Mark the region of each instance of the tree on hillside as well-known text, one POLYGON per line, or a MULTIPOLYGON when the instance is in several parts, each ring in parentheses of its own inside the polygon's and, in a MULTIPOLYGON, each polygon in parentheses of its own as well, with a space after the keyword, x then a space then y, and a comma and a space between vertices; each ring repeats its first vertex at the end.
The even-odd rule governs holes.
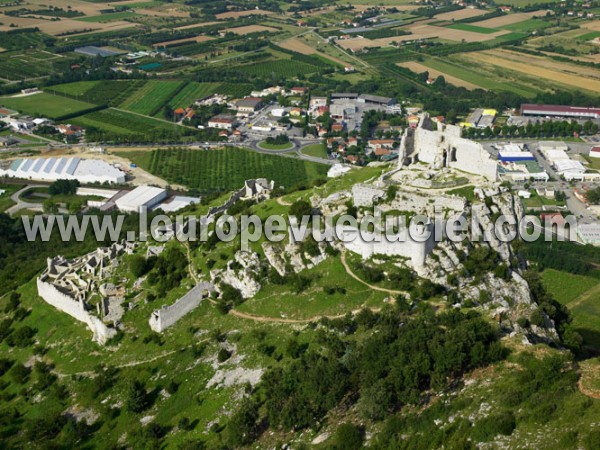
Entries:
POLYGON ((312 207, 308 201, 302 200, 298 200, 290 206, 289 212, 289 216, 296 217, 299 222, 301 221, 303 216, 310 216, 312 212, 312 207))

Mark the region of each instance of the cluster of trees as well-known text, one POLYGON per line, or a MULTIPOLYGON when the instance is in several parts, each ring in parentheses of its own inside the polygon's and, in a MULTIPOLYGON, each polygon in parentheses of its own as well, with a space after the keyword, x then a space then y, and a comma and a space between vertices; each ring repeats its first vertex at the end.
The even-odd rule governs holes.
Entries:
MULTIPOLYGON (((324 325, 352 334, 360 328, 371 330, 366 339, 357 342, 323 330, 318 335, 318 350, 310 346, 285 365, 267 370, 259 389, 232 417, 226 430, 232 445, 247 445, 262 431, 261 425, 265 420, 272 429, 297 430, 316 425, 325 415, 342 401, 356 403, 360 415, 371 420, 380 420, 406 405, 419 404, 425 392, 442 389, 466 371, 502 359, 505 353, 492 327, 475 313, 465 314, 455 311, 437 315, 431 311, 414 318, 398 309, 390 308, 378 314, 368 311, 361 313, 354 318, 348 317, 334 321, 324 321, 324 325)), ((352 442, 359 440, 356 430, 345 430, 342 434, 353 436, 352 442)))
POLYGON ((272 138, 271 136, 267 137, 265 141, 267 144, 276 145, 281 145, 289 143, 289 137, 285 134, 280 134, 272 138))
POLYGON ((72 180, 60 179, 55 181, 50 185, 48 189, 50 195, 75 195, 77 189, 80 185, 79 180, 72 180))
POLYGON ((538 271, 542 271, 546 268, 550 268, 574 274, 583 275, 589 275, 595 268, 598 260, 600 260, 600 249, 593 246, 581 246, 571 242, 554 241, 551 245, 542 239, 532 242, 523 242, 519 244, 518 249, 530 262, 536 263, 538 271))
POLYGON ((597 188, 589 189, 586 194, 586 197, 589 203, 592 204, 596 205, 600 204, 600 187, 595 187, 597 188))
POLYGON ((586 135, 597 134, 599 126, 591 121, 587 121, 582 125, 577 122, 563 120, 565 121, 546 121, 542 123, 529 123, 525 126, 509 125, 486 127, 485 129, 471 128, 467 128, 463 131, 466 138, 473 138, 484 137, 489 138, 501 136, 504 137, 532 137, 536 138, 543 137, 570 137, 577 134, 582 135, 586 135))
POLYGON ((169 247, 158 256, 153 264, 152 270, 148 274, 147 281, 154 286, 159 297, 164 297, 167 292, 179 286, 181 282, 187 275, 188 261, 186 256, 179 248, 173 247, 169 247))

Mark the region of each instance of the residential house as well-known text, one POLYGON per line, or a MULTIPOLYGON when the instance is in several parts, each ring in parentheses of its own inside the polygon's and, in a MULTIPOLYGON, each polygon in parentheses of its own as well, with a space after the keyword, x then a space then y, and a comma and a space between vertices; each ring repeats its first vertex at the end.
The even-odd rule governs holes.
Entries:
POLYGON ((215 128, 230 131, 232 130, 236 123, 235 119, 231 117, 220 116, 216 116, 208 121, 208 128, 215 128))

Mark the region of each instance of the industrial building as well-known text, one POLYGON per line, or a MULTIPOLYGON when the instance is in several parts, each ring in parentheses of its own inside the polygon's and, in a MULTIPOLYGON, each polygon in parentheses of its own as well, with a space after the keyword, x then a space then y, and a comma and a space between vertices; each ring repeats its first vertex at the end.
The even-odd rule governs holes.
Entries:
POLYGON ((238 114, 245 114, 252 113, 262 108, 263 104, 263 99, 258 97, 247 97, 240 100, 236 103, 238 114))
POLYGON ((529 115, 532 116, 548 116, 565 118, 584 119, 600 119, 600 108, 580 107, 571 106, 551 105, 527 104, 523 104, 521 107, 521 114, 525 116, 529 115))
POLYGON ((523 151, 499 151, 499 160, 502 162, 508 162, 529 161, 535 161, 535 158, 531 152, 523 151))
POLYGON ((525 182, 531 180, 545 182, 549 181, 549 176, 539 165, 537 161, 523 160, 524 161, 508 162, 504 162, 499 165, 498 172, 501 178, 516 182, 525 182))
POLYGON ((557 173, 563 176, 567 181, 576 180, 583 180, 583 175, 586 170, 582 163, 578 161, 570 160, 558 160, 552 163, 556 169, 557 173))
POLYGON ((332 93, 331 96, 331 100, 357 100, 359 95, 358 93, 332 93))
POLYGON ((600 245, 600 224, 596 223, 589 223, 587 224, 579 224, 577 228, 577 235, 583 244, 600 245))
POLYGON ((492 127, 496 117, 497 111, 493 109, 475 109, 465 120, 461 125, 463 126, 484 129, 488 127, 492 127))
POLYGON ((166 213, 170 213, 178 211, 188 206, 193 204, 197 204, 200 202, 200 198, 195 197, 181 196, 175 196, 170 199, 160 204, 157 208, 161 209, 166 213))
POLYGON ((392 98, 374 95, 366 94, 362 94, 357 99, 358 103, 369 104, 379 105, 386 106, 390 106, 396 103, 396 100, 392 98))
POLYGON ((140 212, 144 209, 149 209, 161 202, 167 197, 167 191, 161 188, 149 186, 139 186, 116 200, 115 202, 118 209, 122 211, 131 212, 140 212))
POLYGON ((118 184, 125 183, 126 178, 125 173, 113 166, 103 161, 99 160, 61 157, 57 158, 50 158, 24 159, 17 159, 6 169, 0 169, 0 176, 43 181, 55 181, 59 179, 78 180, 83 184, 98 183, 103 183, 118 184))

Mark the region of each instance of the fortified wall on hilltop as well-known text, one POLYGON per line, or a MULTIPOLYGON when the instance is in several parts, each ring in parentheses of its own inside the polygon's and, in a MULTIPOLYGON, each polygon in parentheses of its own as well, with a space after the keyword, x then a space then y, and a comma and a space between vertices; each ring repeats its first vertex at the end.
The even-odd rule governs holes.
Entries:
POLYGON ((81 257, 69 260, 61 256, 47 259, 47 268, 37 280, 38 295, 49 304, 87 325, 93 333, 95 341, 102 344, 115 335, 117 331, 103 322, 99 316, 105 317, 110 312, 104 298, 97 305, 98 316, 94 315, 89 311, 93 309, 88 303, 89 294, 97 290, 99 282, 109 276, 114 268, 118 266, 118 257, 125 253, 131 253, 136 245, 125 240, 120 243, 115 243, 108 247, 102 247, 81 257))
POLYGON ((174 324, 184 316, 199 306, 202 301, 208 294, 214 290, 213 283, 203 282, 193 288, 171 305, 163 307, 154 311, 149 320, 149 324, 152 330, 156 332, 161 332, 174 324))
POLYGON ((105 344, 105 342, 116 334, 116 330, 107 326, 98 317, 94 316, 88 312, 84 299, 75 299, 63 293, 56 287, 48 281, 48 275, 43 275, 37 279, 37 283, 38 295, 44 299, 47 303, 68 314, 77 320, 85 323, 93 333, 95 341, 101 344, 105 344))
POLYGON ((400 167, 421 161, 430 165, 435 169, 452 168, 469 173, 482 176, 491 181, 497 181, 497 163, 492 159, 490 154, 477 142, 461 137, 462 131, 460 127, 452 125, 446 125, 439 122, 435 123, 431 120, 428 114, 424 112, 416 129, 407 129, 401 142, 399 162, 400 167))

